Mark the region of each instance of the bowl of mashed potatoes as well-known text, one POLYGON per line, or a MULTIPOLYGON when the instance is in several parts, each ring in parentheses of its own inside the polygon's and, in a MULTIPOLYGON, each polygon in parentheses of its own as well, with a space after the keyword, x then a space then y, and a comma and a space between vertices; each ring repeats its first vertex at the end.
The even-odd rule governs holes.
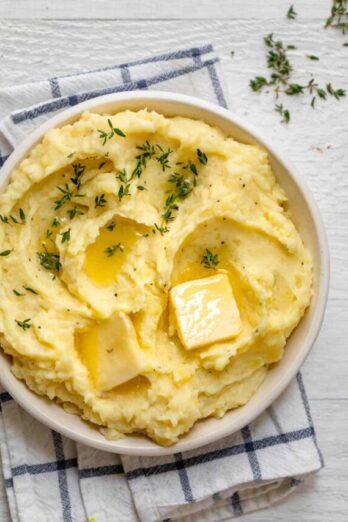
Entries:
POLYGON ((317 207, 302 177, 250 126, 228 111, 201 100, 171 93, 137 92, 112 95, 91 100, 58 114, 31 134, 12 154, 0 173, 0 305, 1 383, 21 406, 39 420, 70 438, 106 451, 143 455, 162 455, 195 448, 228 435, 245 426, 273 402, 293 378, 308 353, 320 329, 326 303, 329 276, 327 239, 317 207))

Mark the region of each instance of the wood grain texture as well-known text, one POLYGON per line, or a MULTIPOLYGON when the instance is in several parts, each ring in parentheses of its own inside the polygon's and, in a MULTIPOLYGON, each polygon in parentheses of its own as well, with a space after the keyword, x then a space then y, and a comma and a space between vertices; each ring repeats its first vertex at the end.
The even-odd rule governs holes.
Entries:
MULTIPOLYGON (((336 86, 348 89, 347 66, 348 49, 342 46, 344 39, 340 33, 322 28, 330 2, 293 2, 299 14, 295 24, 287 21, 284 14, 291 2, 280 0, 265 2, 254 0, 219 3, 219 10, 211 0, 200 2, 201 11, 196 18, 209 16, 210 20, 173 21, 61 20, 3 20, 15 14, 18 18, 47 17, 39 10, 50 3, 31 0, 13 2, 2 0, 0 7, 0 65, 3 73, 0 77, 0 87, 132 60, 149 54, 211 42, 221 58, 224 80, 229 93, 229 105, 235 113, 246 117, 291 158, 310 186, 320 206, 326 226, 331 248, 332 278, 329 306, 321 333, 303 369, 319 441, 327 466, 315 479, 300 487, 298 492, 274 508, 243 517, 246 522, 332 522, 347 521, 348 505, 347 479, 348 475, 348 265, 348 164, 347 149, 348 137, 347 120, 348 98, 338 102, 330 100, 314 112, 307 102, 289 98, 286 103, 291 112, 292 122, 288 127, 282 125, 273 109, 272 95, 252 93, 248 86, 249 78, 265 71, 263 36, 272 31, 285 41, 299 47, 292 54, 298 81, 311 77, 311 72, 322 84, 330 81, 336 86), (320 55, 320 62, 312 62, 305 58, 306 53, 320 55), (247 8, 256 20, 243 20, 247 8), (226 21, 211 20, 225 15, 226 21)), ((103 18, 106 7, 95 1, 89 12, 90 2, 84 2, 84 13, 75 9, 83 2, 56 2, 54 16, 62 18, 103 18)), ((180 0, 162 11, 168 19, 176 6, 181 17, 191 17, 191 11, 182 14, 184 2, 180 0)), ((148 1, 131 2, 126 17, 132 18, 134 5, 138 5, 137 17, 143 17, 148 1)), ((0 522, 7 521, 4 504, 0 495, 0 522)), ((124 2, 105 1, 109 5, 125 6, 124 2)), ((117 16, 109 12, 108 19, 117 16)))
MULTIPOLYGON (((161 19, 165 20, 172 19, 179 19, 183 20, 192 19, 251 19, 280 18, 285 16, 291 2, 287 0, 268 0, 264 2, 257 0, 203 0, 197 1, 193 0, 178 0, 174 2, 163 0, 74 0, 69 2, 52 0, 2 0, 0 4, 0 19, 31 19, 35 18, 48 19, 135 19, 152 20, 161 19)), ((303 19, 323 18, 328 16, 331 0, 322 0, 318 2, 311 0, 301 0, 296 7, 299 14, 303 19)))

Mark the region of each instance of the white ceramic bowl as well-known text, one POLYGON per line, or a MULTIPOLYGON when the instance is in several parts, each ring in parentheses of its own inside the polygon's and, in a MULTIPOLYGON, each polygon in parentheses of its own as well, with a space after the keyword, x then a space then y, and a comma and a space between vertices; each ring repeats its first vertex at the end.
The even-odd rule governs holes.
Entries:
POLYGON ((23 408, 41 422, 64 435, 84 444, 103 450, 116 453, 153 456, 165 455, 194 449, 222 438, 240 429, 253 420, 275 400, 294 377, 310 350, 319 332, 326 306, 329 282, 329 259, 327 239, 320 214, 312 195, 304 181, 302 175, 268 142, 246 122, 229 111, 197 98, 166 92, 143 92, 139 91, 109 95, 87 101, 62 112, 41 126, 19 145, 2 168, 0 176, 0 191, 4 188, 13 169, 28 153, 50 128, 61 126, 78 119, 81 113, 86 110, 97 112, 114 113, 127 109, 136 110, 146 107, 157 111, 167 116, 180 115, 203 120, 210 124, 218 126, 234 138, 245 143, 260 143, 267 149, 273 170, 280 184, 286 191, 293 220, 312 255, 314 263, 314 294, 311 304, 304 317, 289 339, 282 359, 268 374, 263 384, 247 404, 226 414, 223 418, 218 420, 212 418, 201 421, 175 445, 168 447, 161 447, 145 437, 132 435, 117 441, 106 440, 96 429, 76 416, 66 413, 62 407, 30 391, 25 384, 14 377, 11 372, 9 359, 1 352, 0 357, 0 379, 3 386, 23 408))

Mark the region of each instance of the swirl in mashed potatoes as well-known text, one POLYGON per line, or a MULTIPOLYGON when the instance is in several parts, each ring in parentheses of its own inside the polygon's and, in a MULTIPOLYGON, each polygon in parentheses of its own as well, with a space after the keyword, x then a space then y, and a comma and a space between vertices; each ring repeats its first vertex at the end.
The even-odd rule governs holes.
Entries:
POLYGON ((114 438, 135 432, 146 434, 160 444, 173 444, 200 419, 210 416, 221 417, 226 411, 246 403, 260 386, 270 365, 281 359, 287 339, 309 306, 312 292, 312 261, 286 209, 286 196, 273 175, 266 153, 261 147, 242 144, 203 122, 181 117, 167 118, 160 114, 143 110, 107 115, 85 112, 76 123, 50 130, 13 173, 0 202, 0 342, 5 352, 11 356, 13 373, 37 393, 55 399, 99 427, 106 437, 114 438))

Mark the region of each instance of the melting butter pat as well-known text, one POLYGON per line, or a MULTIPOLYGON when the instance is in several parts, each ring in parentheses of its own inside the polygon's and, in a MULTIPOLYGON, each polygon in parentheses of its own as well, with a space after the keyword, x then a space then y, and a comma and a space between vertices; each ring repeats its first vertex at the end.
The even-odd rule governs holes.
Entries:
POLYGON ((179 338, 186 349, 189 350, 234 337, 241 332, 241 321, 239 312, 228 277, 224 273, 205 278, 189 281, 175 286, 171 291, 171 304, 175 319, 179 338))
POLYGON ((95 386, 100 391, 107 391, 137 376, 144 367, 142 353, 139 347, 134 327, 131 321, 127 315, 123 313, 117 313, 107 320, 95 326, 89 330, 78 334, 77 339, 77 347, 82 361, 88 369, 95 386))

